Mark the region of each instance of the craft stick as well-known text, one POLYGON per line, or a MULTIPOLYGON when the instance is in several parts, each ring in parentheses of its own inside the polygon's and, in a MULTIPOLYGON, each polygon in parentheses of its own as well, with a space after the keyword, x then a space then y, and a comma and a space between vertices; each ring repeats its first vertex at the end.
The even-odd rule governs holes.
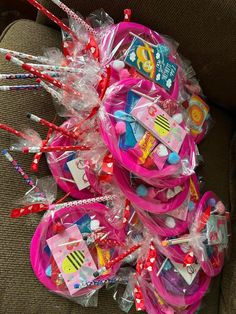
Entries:
POLYGON ((72 36, 74 40, 78 41, 78 38, 76 34, 66 25, 58 18, 48 10, 45 7, 35 0, 27 0, 28 2, 40 11, 45 15, 51 20, 55 23, 63 30, 67 33, 71 35, 72 36))
POLYGON ((32 178, 31 178, 26 174, 22 168, 6 149, 2 151, 2 153, 8 161, 12 164, 15 169, 23 178, 27 185, 31 186, 37 193, 40 193, 40 196, 43 198, 45 198, 44 192, 43 194, 38 187, 37 187, 32 178))
POLYGON ((19 131, 5 124, 0 123, 0 129, 7 131, 7 132, 12 134, 18 137, 20 137, 27 140, 30 140, 31 138, 22 132, 19 131))
POLYGON ((72 146, 51 146, 33 147, 25 147, 21 148, 11 147, 10 150, 24 153, 36 153, 43 152, 41 153, 53 152, 57 152, 76 151, 82 151, 89 150, 89 148, 85 146, 74 146, 70 145, 72 146))
POLYGON ((47 81, 57 87, 64 90, 69 93, 71 93, 76 96, 80 96, 80 93, 76 91, 76 90, 65 84, 48 75, 41 72, 33 67, 30 66, 24 63, 20 60, 18 58, 14 57, 9 54, 6 55, 6 60, 11 61, 15 64, 22 67, 25 70, 33 74, 42 79, 47 81))
POLYGON ((120 262, 128 256, 137 250, 141 247, 141 244, 136 244, 138 245, 135 245, 129 249, 128 250, 117 257, 105 264, 105 266, 99 269, 95 272, 93 273, 94 277, 98 277, 118 263, 120 262))
POLYGON ((50 63, 50 60, 48 58, 40 56, 33 56, 33 55, 20 52, 7 49, 3 48, 0 48, 0 53, 5 54, 9 53, 13 56, 18 57, 25 59, 26 59, 39 62, 42 63, 50 63))
POLYGON ((59 7, 65 12, 66 12, 68 16, 72 17, 72 18, 86 29, 89 33, 93 33, 95 35, 98 33, 87 23, 81 18, 73 11, 62 2, 59 0, 52 0, 52 2, 56 4, 59 7))
POLYGON ((58 204, 53 204, 49 205, 43 204, 34 204, 20 208, 13 209, 11 213, 11 217, 13 218, 17 218, 33 213, 35 213, 48 210, 59 210, 63 208, 68 208, 81 205, 93 204, 94 203, 109 201, 114 199, 118 196, 112 195, 107 195, 105 196, 88 199, 72 201, 58 204))
POLYGON ((44 119, 32 114, 28 113, 27 116, 29 119, 42 125, 52 129, 70 138, 77 140, 79 138, 72 132, 70 132, 65 129, 61 127, 59 127, 53 123, 50 122, 44 119))
POLYGON ((0 91, 11 91, 28 90, 38 90, 42 89, 42 86, 39 84, 34 84, 32 85, 16 85, 10 86, 4 85, 6 86, 0 86, 0 91))

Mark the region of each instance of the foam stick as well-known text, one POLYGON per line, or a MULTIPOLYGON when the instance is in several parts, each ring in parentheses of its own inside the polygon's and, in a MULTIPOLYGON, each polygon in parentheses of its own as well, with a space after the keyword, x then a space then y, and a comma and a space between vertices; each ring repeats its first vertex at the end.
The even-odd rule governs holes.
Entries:
POLYGON ((30 140, 30 137, 25 134, 24 133, 17 130, 5 124, 0 123, 0 129, 7 131, 7 132, 12 134, 18 137, 20 137, 27 140, 30 140))
POLYGON ((12 151, 16 151, 24 153, 36 153, 43 152, 41 153, 52 152, 57 152, 76 151, 82 151, 89 150, 89 148, 85 146, 74 146, 70 145, 72 146, 52 146, 32 147, 25 147, 21 148, 11 147, 10 150, 12 151))
POLYGON ((14 57, 9 54, 6 55, 6 60, 11 61, 15 64, 21 67, 25 70, 33 74, 42 79, 47 81, 57 87, 64 90, 69 93, 71 93, 76 96, 80 96, 80 93, 74 89, 67 85, 59 81, 47 74, 41 72, 33 67, 28 65, 29 64, 24 63, 20 60, 18 58, 14 57))
POLYGON ((42 86, 39 84, 35 84, 33 85, 18 85, 10 86, 4 85, 6 86, 0 86, 0 91, 11 91, 28 90, 38 90, 42 89, 42 86))
POLYGON ((67 33, 71 35, 72 36, 74 40, 78 41, 78 39, 75 33, 66 25, 58 18, 43 6, 38 2, 35 0, 27 0, 29 3, 35 7, 45 15, 51 20, 55 23, 63 30, 67 33))
POLYGON ((29 119, 42 125, 52 129, 70 138, 72 138, 76 140, 78 140, 78 137, 72 132, 70 132, 65 129, 61 127, 59 127, 53 123, 50 122, 44 119, 32 114, 28 113, 27 116, 29 119))
POLYGON ((40 193, 40 196, 45 199, 46 198, 44 194, 45 193, 42 193, 38 187, 37 187, 32 178, 31 178, 26 174, 22 168, 6 149, 2 151, 2 153, 8 161, 12 164, 15 169, 23 178, 27 185, 28 185, 33 188, 34 188, 37 193, 40 193))
POLYGON ((95 276, 93 277, 98 277, 118 263, 120 262, 128 256, 137 250, 141 247, 141 244, 137 244, 132 247, 125 252, 120 255, 107 263, 106 264, 106 265, 98 270, 93 274, 95 276))
POLYGON ((26 54, 21 52, 11 50, 3 48, 0 48, 0 53, 5 54, 9 53, 13 56, 18 57, 25 59, 26 59, 39 62, 42 63, 50 63, 50 60, 48 58, 40 56, 34 56, 30 54, 26 54))
POLYGON ((93 33, 95 35, 98 33, 87 23, 81 18, 73 11, 62 2, 59 0, 52 0, 52 2, 56 4, 59 7, 77 22, 85 28, 89 33, 93 33))
POLYGON ((101 202, 109 201, 114 199, 117 197, 114 195, 107 195, 105 196, 104 196, 88 199, 72 201, 58 204, 44 205, 46 204, 34 204, 20 208, 13 209, 11 213, 11 217, 13 218, 17 218, 33 213, 49 210, 59 210, 63 208, 68 208, 77 206, 82 205, 91 204, 101 202))

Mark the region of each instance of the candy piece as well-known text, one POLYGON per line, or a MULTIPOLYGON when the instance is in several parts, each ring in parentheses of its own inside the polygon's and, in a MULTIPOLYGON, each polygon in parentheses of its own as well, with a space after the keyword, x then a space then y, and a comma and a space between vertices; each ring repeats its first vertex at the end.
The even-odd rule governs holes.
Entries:
POLYGON ((175 221, 175 219, 171 217, 167 217, 165 221, 165 225, 170 228, 174 228, 176 224, 175 221))
POLYGON ((136 193, 140 196, 144 197, 147 196, 148 192, 148 190, 145 186, 141 184, 142 185, 139 185, 136 189, 136 193))
POLYGON ((168 155, 168 150, 166 146, 162 144, 159 144, 156 148, 157 155, 161 157, 164 157, 168 155))
POLYGON ((98 229, 100 225, 100 224, 99 220, 92 220, 90 225, 90 229, 93 231, 98 229))
POLYGON ((118 121, 115 127, 116 133, 119 135, 121 135, 125 133, 126 131, 126 123, 123 121, 118 121))
POLYGON ((125 64, 123 61, 119 60, 115 60, 112 64, 113 69, 119 72, 119 70, 120 72, 123 68, 124 70, 125 64))
POLYGON ((183 115, 180 113, 178 113, 172 116, 172 118, 179 124, 181 124, 183 121, 183 115))
POLYGON ((175 152, 171 152, 168 157, 168 163, 171 164, 177 164, 180 160, 180 159, 179 155, 175 152))

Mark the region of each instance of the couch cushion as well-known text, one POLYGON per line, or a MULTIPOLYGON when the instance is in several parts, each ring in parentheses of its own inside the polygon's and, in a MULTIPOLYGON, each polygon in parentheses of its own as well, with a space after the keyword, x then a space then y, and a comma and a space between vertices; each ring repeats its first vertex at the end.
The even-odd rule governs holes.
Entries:
MULTIPOLYGON (((33 215, 17 220, 10 220, 9 215, 10 210, 15 205, 16 200, 20 198, 27 189, 21 179, 3 158, 1 162, 2 176, 0 176, 0 205, 2 216, 0 222, 0 262, 4 271, 0 272, 0 277, 1 313, 38 313, 42 312, 47 314, 71 313, 93 314, 95 309, 88 309, 80 308, 74 303, 49 293, 37 280, 34 276, 29 261, 29 244, 34 231, 40 219, 40 215, 33 215)), ((228 162, 229 156, 228 151, 233 122, 230 116, 222 110, 212 107, 213 116, 216 121, 215 127, 210 131, 208 136, 200 148, 206 162, 203 170, 208 184, 205 188, 215 190, 228 204, 229 200, 228 176, 229 172, 228 162)), ((30 125, 25 116, 26 112, 31 112, 49 119, 53 118, 55 111, 48 94, 41 92, 19 91, 21 92, 1 92, 0 104, 1 122, 5 122, 17 128, 30 125)), ((60 36, 56 31, 30 21, 18 21, 10 26, 1 39, 0 47, 22 51, 27 53, 38 54, 42 53, 42 47, 60 46, 60 36)), ((100 314, 115 313, 122 313, 112 299, 111 294, 107 295, 107 291, 101 291, 98 310, 100 314)), ((205 300, 202 313, 207 314, 217 313, 219 290, 218 285, 214 285, 215 293, 210 293, 205 300)), ((7 62, 1 56, 0 61, 0 73, 20 72, 19 68, 7 62)), ((22 165, 27 172, 32 158, 18 154, 13 154, 22 165)), ((8 147, 10 142, 10 136, 1 133, 0 149, 8 147)), ((40 176, 46 175, 47 171, 45 160, 40 166, 40 176)), ((44 136, 43 128, 34 124, 32 126, 44 136)), ((135 313, 134 309, 130 312, 135 313)))
MULTIPOLYGON (((128 7, 132 8, 133 14, 132 21, 147 25, 161 33, 166 34, 170 36, 180 43, 180 50, 183 55, 191 61, 206 95, 214 102, 226 108, 236 111, 236 95, 233 91, 235 87, 236 67, 236 37, 233 31, 236 27, 236 1, 232 0, 227 1, 207 0, 196 1, 182 0, 175 1, 169 0, 164 1, 150 0, 141 1, 137 0, 128 1, 124 0, 115 1, 99 0, 64 0, 64 3, 78 11, 85 16, 96 9, 103 8, 117 21, 123 20, 123 10, 128 7)), ((64 16, 63 11, 49 0, 42 0, 42 4, 54 12, 59 17, 64 16)), ((42 23, 48 23, 48 19, 40 14, 37 20, 42 23)))

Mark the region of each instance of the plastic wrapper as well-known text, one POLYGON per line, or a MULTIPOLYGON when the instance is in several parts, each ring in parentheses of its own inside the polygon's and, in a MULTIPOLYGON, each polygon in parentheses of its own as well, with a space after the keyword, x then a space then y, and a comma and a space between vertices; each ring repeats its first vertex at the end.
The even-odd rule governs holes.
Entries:
POLYGON ((196 148, 191 136, 185 131, 182 116, 177 103, 170 101, 168 96, 149 81, 138 79, 127 79, 112 85, 107 91, 100 113, 100 124, 101 134, 105 143, 117 161, 128 170, 154 186, 166 186, 164 183, 174 186, 184 182, 193 171, 196 165, 196 157, 195 159, 196 148), (166 111, 173 110, 171 119, 166 111), (146 95, 145 97, 140 97, 140 93, 146 95), (152 101, 145 98, 151 96, 152 101), (180 126, 173 118, 174 115, 180 126), (159 115, 156 113, 160 111, 159 115))
POLYGON ((77 297, 85 295, 93 295, 94 291, 100 288, 114 278, 119 268, 118 263, 104 273, 99 278, 95 279, 94 274, 97 270, 105 265, 110 260, 118 256, 125 242, 125 235, 123 231, 118 231, 106 221, 105 216, 107 209, 103 204, 92 204, 66 208, 54 211, 50 211, 45 214, 36 230, 31 243, 30 255, 32 267, 39 281, 51 291, 72 299, 76 302, 77 297))
POLYGON ((165 67, 167 63, 173 65, 173 71, 176 73, 172 73, 170 81, 166 80, 163 86, 169 90, 174 99, 178 99, 179 89, 178 66, 175 65, 176 59, 176 52, 175 47, 168 46, 165 39, 157 33, 140 24, 127 22, 121 22, 111 28, 103 38, 102 44, 100 49, 101 55, 101 62, 104 64, 108 64, 112 61, 119 59, 128 63, 129 51, 131 54, 131 62, 135 62, 137 58, 137 67, 140 69, 134 74, 137 75, 141 74, 143 75, 157 81, 161 81, 155 67, 157 63, 157 67, 161 66, 165 67), (135 40, 142 42, 141 47, 137 52, 137 54, 132 58, 131 44, 135 44, 135 40))
POLYGON ((187 269, 187 274, 184 273, 186 270, 181 264, 175 264, 167 259, 161 259, 160 257, 154 267, 154 270, 151 274, 152 282, 161 298, 165 300, 169 304, 176 307, 182 307, 192 305, 198 303, 202 298, 207 291, 210 283, 210 279, 201 269, 197 270, 197 266, 194 268, 192 265, 192 269, 187 269), (164 262, 164 266, 162 265, 164 262))
MULTIPOLYGON (((181 207, 182 204, 189 200, 190 186, 190 179, 186 180, 183 185, 180 185, 173 188, 157 188, 146 183, 137 177, 136 177, 131 174, 126 170, 114 163, 114 174, 117 183, 122 191, 131 202, 140 208, 146 211, 154 213, 164 213, 174 211, 181 207)), ((183 214, 185 209, 183 209, 183 214)))

